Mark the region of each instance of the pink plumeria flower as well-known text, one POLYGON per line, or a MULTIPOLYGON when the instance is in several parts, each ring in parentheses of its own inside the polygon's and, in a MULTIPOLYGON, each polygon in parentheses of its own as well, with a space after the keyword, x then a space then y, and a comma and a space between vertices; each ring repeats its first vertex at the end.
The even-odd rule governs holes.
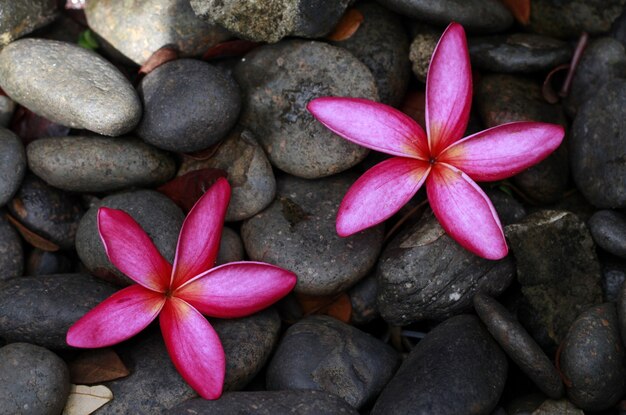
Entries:
POLYGON ((446 232, 467 250, 487 259, 500 259, 507 255, 508 250, 500 221, 491 202, 475 181, 495 181, 510 177, 543 160, 559 146, 564 136, 564 129, 558 125, 534 122, 518 122, 500 125, 461 139, 467 127, 472 97, 472 82, 470 62, 464 30, 461 25, 452 22, 443 34, 432 56, 426 82, 426 132, 412 119, 394 108, 364 99, 332 97, 313 99, 306 108, 329 129, 346 139, 368 148, 395 156, 371 168, 349 189, 338 210, 336 227, 339 236, 348 236, 382 222, 390 217, 412 198, 424 183, 432 210, 446 232))
POLYGON ((230 185, 222 177, 200 198, 184 221, 180 233, 173 267, 159 252, 149 237, 131 216, 120 210, 105 208, 98 209, 98 229, 108 257, 117 268, 137 283, 114 294, 79 319, 68 331, 67 343, 73 347, 90 348, 110 346, 130 338, 145 328, 158 316, 166 347, 177 370, 195 391, 205 399, 216 399, 221 395, 225 373, 225 355, 217 334, 203 314, 220 318, 234 318, 246 316, 266 308, 287 294, 296 284, 295 274, 275 266, 257 262, 235 262, 212 268, 217 258, 223 224, 230 197, 230 185))

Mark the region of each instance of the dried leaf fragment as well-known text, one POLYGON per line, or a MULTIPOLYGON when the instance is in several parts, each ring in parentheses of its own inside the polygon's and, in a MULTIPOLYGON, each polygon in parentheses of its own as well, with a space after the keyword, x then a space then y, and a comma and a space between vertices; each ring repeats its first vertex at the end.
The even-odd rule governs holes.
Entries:
POLYGON ((356 32, 362 23, 364 19, 363 15, 359 10, 352 8, 347 10, 331 34, 327 36, 327 39, 333 41, 341 41, 346 40, 353 36, 356 32))
POLYGON ((129 375, 130 373, 115 351, 109 348, 89 350, 83 352, 73 361, 69 365, 71 381, 74 383, 87 384, 94 384, 118 379, 129 375))
POLYGON ((314 296, 301 294, 297 294, 297 299, 300 304, 305 315, 319 314, 331 316, 345 323, 349 323, 351 318, 352 310, 352 305, 349 297, 346 293, 342 293, 334 296, 314 296))
POLYGON ((207 60, 221 58, 242 56, 244 55, 253 49, 261 45, 262 43, 236 39, 220 43, 210 48, 203 54, 202 59, 207 60))
POLYGON ((62 414, 65 415, 87 415, 91 414, 113 399, 113 395, 110 389, 103 385, 92 386, 78 385, 72 384, 67 402, 62 414))
POLYGON ((177 49, 172 46, 166 45, 155 51, 139 69, 139 74, 145 75, 151 72, 160 66, 167 62, 178 59, 179 53, 177 49))
POLYGON ((504 5, 510 10, 516 20, 523 25, 527 25, 530 20, 531 4, 531 0, 501 0, 504 5))
POLYGON ((5 214, 6 219, 15 227, 23 238, 31 245, 42 250, 52 252, 58 251, 60 247, 54 243, 37 234, 29 229, 11 215, 5 214))
POLYGON ((190 210, 195 203, 218 178, 228 176, 224 170, 211 168, 196 170, 175 178, 156 189, 170 198, 180 207, 186 212, 190 210))

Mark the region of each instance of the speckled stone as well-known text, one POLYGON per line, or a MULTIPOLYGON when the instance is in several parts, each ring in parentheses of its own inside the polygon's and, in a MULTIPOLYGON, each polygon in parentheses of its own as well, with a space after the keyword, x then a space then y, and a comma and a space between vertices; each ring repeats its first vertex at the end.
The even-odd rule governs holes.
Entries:
POLYGON ((65 342, 67 331, 73 324, 87 312, 115 292, 115 288, 87 274, 59 274, 55 275, 13 278, 0 283, 0 336, 11 342, 28 342, 46 347, 63 349, 69 347, 65 342))
POLYGON ((9 130, 0 127, 0 176, 3 178, 0 181, 0 207, 6 204, 13 196, 19 187, 23 179, 26 169, 26 156, 23 144, 19 137, 9 130))
POLYGON ((450 316, 471 310, 473 296, 480 290, 496 296, 503 292, 514 278, 514 264, 511 257, 507 257, 499 261, 492 261, 481 258, 466 250, 448 236, 432 214, 428 213, 417 223, 407 228, 391 240, 380 257, 377 268, 378 288, 378 306, 381 316, 389 323, 395 325, 404 325, 421 320, 444 320, 450 316))
POLYGON ((97 210, 101 206, 123 210, 136 220, 152 240, 159 251, 168 261, 173 262, 179 232, 185 216, 177 205, 169 198, 157 192, 149 190, 137 190, 109 196, 88 210, 80 221, 76 235, 76 250, 82 262, 92 274, 121 285, 127 285, 134 282, 121 273, 108 259, 97 229, 97 210))
POLYGON ((261 261, 277 265, 293 272, 298 276, 296 292, 314 295, 329 295, 338 293, 347 288, 366 275, 375 263, 383 243, 383 230, 380 226, 369 229, 347 238, 341 238, 336 234, 335 223, 337 209, 341 200, 356 177, 352 175, 338 175, 328 178, 316 180, 307 180, 285 175, 277 180, 277 198, 267 209, 244 222, 241 233, 246 251, 252 260, 261 261))
POLYGON ((334 174, 353 166, 365 158, 369 150, 341 138, 322 125, 305 108, 310 100, 323 96, 347 96, 378 99, 374 77, 366 66, 345 49, 331 46, 321 42, 290 40, 273 45, 268 45, 257 48, 245 56, 235 68, 235 76, 243 91, 243 107, 240 123, 255 133, 273 165, 293 175, 306 178, 317 178, 334 174))
POLYGON ((124 189, 129 187, 154 186, 164 183, 175 174, 175 162, 171 156, 135 138, 107 138, 95 136, 71 136, 39 139, 34 141, 26 147, 29 168, 42 179, 52 186, 68 191, 81 192, 101 192, 124 189))
POLYGON ((570 45, 563 41, 544 36, 528 33, 517 33, 513 34, 470 38, 468 42, 472 65, 474 67, 495 72, 531 72, 548 71, 561 64, 566 63, 571 59, 572 49, 570 45))
POLYGON ((238 221, 249 218, 267 207, 274 199, 276 188, 276 183, 270 162, 251 131, 235 128, 219 146, 215 152, 208 159, 198 160, 190 158, 184 160, 178 172, 179 176, 194 170, 206 168, 216 168, 226 171, 231 190, 231 197, 226 216, 226 221, 238 221))
POLYGON ((24 256, 22 246, 22 241, 16 230, 9 223, 3 216, 0 216, 0 281, 11 278, 19 277, 23 274, 24 266, 24 256))
POLYGON ((21 186, 15 196, 6 206, 11 215, 32 231, 65 249, 73 249, 77 228, 83 214, 83 209, 77 195, 68 193, 50 186, 34 175, 29 173, 25 177, 21 186))
POLYGON ((21 1, 13 1, 3 2, 2 7, 2 13, 0 16, 0 47, 8 44, 16 39, 21 37, 31 32, 52 22, 57 17, 57 1, 53 0, 23 0, 21 1))
POLYGON ((203 61, 191 59, 178 59, 163 64, 144 77, 138 89, 144 108, 144 114, 137 128, 137 134, 147 142, 161 149, 179 152, 192 152, 205 149, 220 141, 234 125, 239 114, 241 103, 239 88, 231 76, 218 68, 203 61))
POLYGON ((0 127, 8 127, 12 118, 15 108, 15 102, 8 97, 4 95, 0 95, 0 127))
POLYGON ((291 36, 310 38, 320 37, 330 32, 339 21, 350 1, 346 0, 257 0, 253 2, 245 0, 231 0, 226 2, 219 0, 191 0, 190 4, 197 15, 212 22, 224 27, 239 37, 261 42, 277 42, 284 37, 291 36))
POLYGON ((588 309, 580 315, 572 325, 562 345, 560 356, 560 368, 567 386, 567 394, 571 401, 581 408, 588 411, 598 411, 608 409, 618 402, 623 395, 626 382, 626 372, 624 366, 624 347, 620 338, 615 305, 611 303, 605 303, 588 309))
POLYGON ((207 414, 216 415, 249 414, 260 415, 293 415, 296 408, 298 415, 358 415, 357 411, 339 397, 327 392, 311 390, 285 390, 279 391, 230 392, 223 394, 219 400, 210 401, 199 398, 189 400, 172 409, 168 414, 175 415, 207 414))
POLYGON ((607 210, 602 210, 595 213, 588 222, 589 229, 594 240, 601 248, 614 255, 624 258, 626 258, 626 216, 617 211, 607 210))
POLYGON ((229 227, 224 227, 222 230, 222 238, 220 242, 220 246, 216 263, 217 265, 244 260, 245 254, 243 243, 238 233, 229 227))
POLYGON ((228 39, 230 35, 227 31, 219 26, 210 24, 197 17, 186 0, 127 0, 121 3, 115 0, 91 0, 86 3, 85 14, 90 28, 130 59, 141 66, 152 54, 160 48, 167 45, 174 46, 178 49, 183 57, 195 56, 200 55, 216 44, 228 39))
POLYGON ((409 58, 412 64, 412 69, 413 73, 421 82, 425 83, 430 62, 432 55, 442 33, 440 30, 435 29, 423 24, 417 25, 416 26, 415 30, 416 32, 410 46, 409 58))
POLYGON ((552 398, 557 399, 561 397, 564 391, 563 384, 553 364, 539 346, 515 318, 498 302, 489 296, 481 293, 474 296, 473 302, 476 312, 490 333, 508 355, 539 388, 543 393, 552 398))
POLYGON ((548 399, 544 401, 541 405, 534 410, 531 415, 585 415, 584 411, 583 411, 568 400, 567 399, 555 400, 548 399))
POLYGON ((74 128, 84 128, 105 135, 114 136, 123 134, 133 129, 141 117, 141 104, 135 90, 125 77, 110 63, 95 53, 76 45, 57 41, 41 39, 22 39, 7 46, 0 53, 0 85, 11 98, 36 113, 54 122, 74 128))
POLYGON ((354 8, 362 14, 363 20, 355 34, 344 40, 331 43, 335 45, 346 48, 367 66, 374 76, 381 102, 393 106, 398 106, 405 96, 410 76, 410 67, 408 58, 409 48, 409 40, 400 17, 372 0, 356 4, 354 8))
POLYGON ((506 379, 508 366, 506 356, 475 316, 463 315, 448 319, 427 334, 411 351, 396 374, 381 393, 371 413, 373 415, 402 414, 428 414, 453 415, 467 412, 468 408, 472 408, 471 414, 490 414, 498 402, 506 379))
POLYGON ((4 414, 41 415, 59 415, 63 409, 70 390, 70 379, 68 367, 62 359, 52 352, 42 347, 25 343, 14 343, 0 348, 0 413, 4 414))
POLYGON ((321 315, 308 317, 290 327, 282 339, 267 369, 267 387, 271 390, 296 389, 306 389, 323 390, 336 394, 358 409, 374 399, 393 375, 399 361, 397 353, 388 345, 373 337, 353 327, 331 317, 321 315))
POLYGON ((573 177, 577 187, 589 202, 600 208, 626 208, 626 148, 623 144, 626 137, 626 80, 616 79, 605 84, 599 89, 597 94, 581 106, 572 126, 572 133, 570 143, 570 159, 573 177))
POLYGON ((521 285, 522 299, 518 313, 520 321, 538 343, 547 351, 552 352, 565 336, 569 327, 578 315, 587 308, 602 301, 601 280, 601 273, 592 238, 583 221, 571 212, 544 210, 528 215, 522 222, 505 227, 505 232, 517 265, 517 279, 521 285))

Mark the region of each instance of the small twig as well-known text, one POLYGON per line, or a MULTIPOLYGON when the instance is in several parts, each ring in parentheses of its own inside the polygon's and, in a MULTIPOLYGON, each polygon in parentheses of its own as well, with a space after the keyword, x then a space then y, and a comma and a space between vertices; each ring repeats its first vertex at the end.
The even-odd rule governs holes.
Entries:
POLYGON ((588 42, 589 36, 586 32, 583 32, 580 37, 575 50, 566 78, 558 95, 563 98, 568 96, 572 81, 580 60, 588 42))

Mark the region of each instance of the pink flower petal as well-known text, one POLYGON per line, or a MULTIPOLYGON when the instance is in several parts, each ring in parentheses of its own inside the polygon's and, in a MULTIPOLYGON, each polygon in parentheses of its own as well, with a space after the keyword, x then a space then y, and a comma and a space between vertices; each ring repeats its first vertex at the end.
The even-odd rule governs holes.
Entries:
POLYGON ((467 127, 472 98, 472 78, 469 55, 464 31, 461 25, 452 22, 441 37, 432 57, 427 75, 426 90, 426 123, 430 150, 432 155, 436 156, 444 149, 462 137, 467 127))
POLYGON ((494 127, 458 141, 443 152, 437 160, 454 166, 461 170, 474 180, 481 181, 490 181, 501 180, 512 176, 543 160, 561 144, 564 134, 564 130, 560 125, 532 122, 515 122, 494 127))
POLYGON ((500 222, 496 212, 489 199, 476 183, 471 180, 466 174, 452 166, 441 163, 437 163, 433 168, 426 182, 428 197, 433 212, 446 232, 462 246, 466 249, 475 254, 488 259, 500 259, 507 255, 508 250, 500 222))
POLYGON ((423 130, 415 121, 405 114, 389 106, 365 99, 338 97, 321 97, 308 102, 307 108, 319 121, 332 131, 346 139, 362 146, 378 151, 393 155, 416 158, 428 159, 428 152, 426 136, 423 130))
POLYGON ((234 318, 246 316, 266 308, 290 292, 296 284, 297 279, 295 274, 273 265, 256 262, 237 262, 223 265, 210 270, 206 273, 190 281, 175 292, 175 296, 188 302, 202 313, 210 316, 222 318, 234 318))
POLYGON ((123 273, 141 285, 149 289, 160 292, 165 292, 168 286, 172 268, 171 264, 165 260, 150 238, 141 227, 129 214, 120 210, 103 207, 98 210, 97 220, 99 233, 109 260, 123 273))
POLYGON ((165 302, 165 295, 147 289, 139 285, 133 285, 117 292, 88 312, 73 325, 68 331, 66 338, 67 343, 71 346, 85 348, 94 348, 110 346, 128 339, 138 333, 150 324, 158 315, 165 302))
POLYGON ((175 288, 192 278, 204 272, 213 267, 217 257, 225 215, 230 198, 230 187, 225 178, 219 178, 196 203, 187 216, 182 226, 179 237, 174 264, 171 287, 175 288))
POLYGON ((221 395, 225 374, 225 356, 219 337, 208 321, 195 309, 184 301, 172 296, 166 303, 160 315, 160 324, 166 347, 174 364, 178 371, 188 384, 201 396, 206 399, 217 399, 221 395))
POLYGON ((395 157, 384 161, 373 167, 358 179, 348 191, 340 205, 338 211, 336 226, 337 232, 340 236, 345 237, 380 223, 392 216, 396 212, 414 196, 422 185, 430 170, 430 164, 424 161, 399 157, 395 157))

